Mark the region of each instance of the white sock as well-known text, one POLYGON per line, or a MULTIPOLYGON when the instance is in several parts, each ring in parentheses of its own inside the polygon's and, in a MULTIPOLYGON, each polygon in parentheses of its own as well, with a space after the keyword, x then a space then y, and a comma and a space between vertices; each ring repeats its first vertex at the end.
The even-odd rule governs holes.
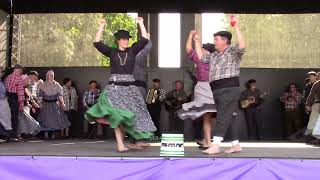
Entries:
POLYGON ((239 144, 239 140, 235 140, 231 142, 232 146, 238 145, 239 144))
POLYGON ((223 137, 215 136, 213 138, 213 142, 211 143, 218 145, 220 145, 223 140, 223 137))

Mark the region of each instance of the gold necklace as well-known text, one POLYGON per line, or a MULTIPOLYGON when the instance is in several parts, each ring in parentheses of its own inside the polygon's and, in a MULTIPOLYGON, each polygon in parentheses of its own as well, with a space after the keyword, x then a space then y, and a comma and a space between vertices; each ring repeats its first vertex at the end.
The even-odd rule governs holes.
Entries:
POLYGON ((126 51, 126 55, 124 60, 122 60, 121 55, 120 57, 119 53, 117 53, 120 60, 120 65, 123 66, 126 64, 127 58, 128 53, 126 51))

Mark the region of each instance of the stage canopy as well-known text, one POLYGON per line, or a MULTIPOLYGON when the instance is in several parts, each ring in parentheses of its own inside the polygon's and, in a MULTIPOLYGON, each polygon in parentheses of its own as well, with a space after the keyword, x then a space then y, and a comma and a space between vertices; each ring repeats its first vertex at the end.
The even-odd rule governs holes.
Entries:
POLYGON ((236 13, 252 13, 256 14, 267 13, 316 13, 320 12, 319 2, 315 0, 238 0, 194 0, 190 1, 182 0, 0 0, 0 8, 10 14, 12 3, 12 13, 16 14, 37 13, 72 13, 107 12, 133 12, 148 13, 169 12, 192 13, 208 11, 213 12, 236 13))

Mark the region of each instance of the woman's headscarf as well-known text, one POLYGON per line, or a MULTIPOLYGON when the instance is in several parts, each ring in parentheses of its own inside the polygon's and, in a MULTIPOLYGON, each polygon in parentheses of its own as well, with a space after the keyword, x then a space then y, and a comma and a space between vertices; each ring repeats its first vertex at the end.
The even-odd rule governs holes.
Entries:
POLYGON ((47 95, 52 96, 50 95, 55 95, 62 92, 62 88, 60 84, 54 80, 54 72, 53 70, 49 70, 46 74, 46 81, 43 83, 39 85, 40 90, 41 90, 47 95), (53 75, 53 80, 51 81, 49 81, 49 75, 53 75))

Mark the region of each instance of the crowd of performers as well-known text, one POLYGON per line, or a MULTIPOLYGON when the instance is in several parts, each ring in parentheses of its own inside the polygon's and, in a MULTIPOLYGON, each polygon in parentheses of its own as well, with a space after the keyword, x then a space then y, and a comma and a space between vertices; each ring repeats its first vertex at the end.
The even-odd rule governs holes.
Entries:
MULTIPOLYGON (((232 33, 225 31, 221 31, 214 34, 214 45, 210 44, 202 45, 200 35, 196 30, 191 31, 187 42, 186 51, 191 60, 196 64, 197 70, 197 82, 194 92, 194 102, 187 103, 184 91, 174 91, 166 96, 172 96, 177 102, 172 102, 171 106, 182 106, 182 108, 173 113, 183 119, 194 119, 203 118, 204 141, 200 143, 205 153, 210 154, 220 153, 220 145, 229 129, 232 129, 232 147, 225 151, 227 153, 240 152, 241 148, 239 142, 236 131, 233 127, 234 121, 238 106, 238 102, 240 95, 240 85, 239 81, 240 69, 239 65, 242 57, 245 51, 245 42, 240 30, 237 19, 235 19, 234 27, 238 38, 238 45, 234 46, 231 45, 232 33), (213 140, 211 143, 211 130, 213 117, 215 120, 213 140), (194 42, 195 49, 192 48, 192 42, 194 42)), ((141 17, 137 17, 137 22, 140 28, 141 36, 138 41, 129 47, 130 32, 123 30, 118 30, 114 35, 118 44, 117 48, 110 47, 102 42, 102 36, 106 23, 106 19, 101 19, 99 23, 99 27, 94 44, 97 50, 106 56, 110 58, 111 65, 111 75, 108 84, 102 92, 97 103, 90 108, 85 114, 86 119, 93 123, 101 123, 110 125, 114 130, 117 142, 117 147, 119 152, 125 152, 131 149, 137 149, 149 146, 144 140, 149 139, 157 130, 157 128, 152 120, 151 116, 159 116, 159 104, 154 101, 162 101, 164 98, 160 90, 157 89, 157 80, 154 80, 155 88, 149 90, 148 94, 159 91, 159 98, 155 99, 147 99, 147 106, 145 102, 146 95, 139 90, 139 82, 133 76, 135 65, 138 61, 136 57, 145 48, 150 49, 151 45, 148 32, 147 32, 141 17), (125 145, 123 140, 126 132, 132 139, 129 145, 125 145), (148 110, 155 113, 149 113, 148 110)), ((177 81, 178 90, 182 84, 177 81)))
MULTIPOLYGON (((125 30, 118 30, 114 35, 118 46, 112 48, 101 41, 106 24, 106 19, 99 19, 99 28, 95 38, 94 47, 104 55, 110 58, 111 75, 107 85, 101 92, 94 88, 87 93, 96 98, 93 103, 85 101, 86 106, 85 119, 92 124, 101 124, 108 125, 113 128, 116 138, 118 152, 126 152, 132 149, 142 149, 150 145, 146 141, 155 135, 160 136, 159 126, 161 107, 162 102, 169 99, 166 104, 171 110, 173 118, 182 119, 203 119, 204 140, 199 142, 207 154, 215 154, 220 152, 220 144, 228 129, 232 128, 234 116, 237 110, 238 97, 240 96, 239 79, 239 63, 246 47, 236 19, 234 26, 236 30, 239 45, 231 46, 232 33, 225 31, 221 31, 214 34, 214 44, 201 45, 200 34, 194 30, 190 32, 186 48, 187 54, 197 67, 197 82, 194 93, 194 101, 189 103, 181 81, 176 81, 176 89, 166 94, 164 90, 159 87, 160 79, 154 79, 152 88, 146 92, 144 61, 145 57, 149 54, 152 47, 149 34, 145 28, 143 18, 139 17, 136 20, 140 28, 141 36, 133 45, 129 46, 130 33, 125 30), (213 117, 215 121, 213 141, 211 144, 211 130, 213 117), (127 146, 124 141, 125 134, 130 137, 130 142, 127 146), (194 40, 195 49, 191 48, 194 40)), ((39 80, 37 72, 31 72, 27 75, 23 75, 23 66, 15 65, 11 74, 4 76, 0 84, 1 96, 0 106, 2 110, 0 131, 1 135, 5 134, 12 141, 19 140, 21 134, 34 134, 44 130, 44 137, 54 139, 55 131, 60 129, 62 136, 69 136, 69 128, 72 123, 73 110, 77 109, 74 99, 78 98, 75 91, 71 86, 71 81, 66 79, 62 87, 56 80, 53 71, 47 72, 45 81, 39 80)), ((226 151, 227 153, 240 152, 241 148, 235 131, 233 138, 232 147, 226 151)), ((174 133, 179 133, 179 124, 183 121, 178 122, 172 125, 174 133)), ((95 82, 90 82, 90 86, 94 87, 95 82)))
POLYGON ((2 72, 2 78, 0 82, 0 138, 9 141, 17 142, 22 140, 22 134, 32 137, 42 131, 44 132, 44 137, 49 139, 49 133, 52 139, 55 135, 54 131, 61 130, 62 136, 68 136, 69 132, 69 127, 71 124, 68 119, 68 113, 72 104, 68 102, 68 106, 66 106, 64 98, 69 94, 63 93, 68 86, 62 86, 54 80, 54 72, 51 70, 47 72, 45 81, 38 79, 39 75, 36 71, 32 71, 27 74, 23 74, 24 68, 18 64, 14 66, 12 73, 2 72))
MULTIPOLYGON (((237 45, 231 45, 232 35, 229 31, 220 31, 213 34, 214 44, 202 44, 200 34, 195 30, 191 30, 186 44, 186 52, 189 58, 194 62, 197 71, 194 92, 194 100, 189 102, 181 81, 176 81, 176 89, 166 94, 164 89, 160 88, 160 79, 153 79, 153 86, 146 91, 144 60, 151 50, 152 46, 149 34, 145 28, 143 18, 139 17, 136 20, 140 28, 141 36, 133 45, 129 46, 130 33, 125 30, 118 30, 114 35, 117 45, 116 47, 111 47, 102 42, 103 33, 107 23, 106 19, 99 19, 99 28, 95 38, 94 47, 101 53, 110 58, 111 75, 107 85, 101 92, 96 87, 96 81, 90 82, 90 91, 86 92, 84 97, 91 97, 84 101, 86 110, 85 119, 91 124, 101 124, 110 126, 114 131, 116 139, 118 152, 126 152, 132 149, 138 150, 150 146, 146 141, 153 136, 160 137, 159 125, 162 101, 173 99, 165 105, 171 109, 171 116, 181 121, 171 121, 175 123, 185 120, 195 120, 202 119, 203 133, 203 140, 198 142, 203 153, 210 154, 217 154, 221 152, 220 146, 226 135, 227 131, 231 131, 231 147, 225 150, 225 153, 233 153, 242 151, 237 134, 237 127, 235 127, 235 120, 239 107, 239 100, 252 102, 247 97, 261 98, 261 92, 249 90, 255 83, 254 79, 248 82, 248 91, 240 93, 240 63, 246 47, 245 41, 239 27, 237 18, 233 17, 232 25, 235 30, 237 38, 237 45), (125 144, 124 139, 127 134, 130 140, 129 144, 125 144)), ((47 72, 45 81, 37 80, 39 75, 35 72, 30 72, 29 76, 22 75, 23 67, 16 64, 12 73, 0 82, 0 97, 1 119, 0 134, 9 133, 12 139, 19 138, 21 134, 32 134, 45 130, 44 136, 54 138, 55 133, 49 133, 55 130, 61 130, 62 135, 68 136, 71 117, 77 106, 72 99, 77 99, 75 89, 71 87, 71 79, 66 79, 63 87, 55 80, 53 71, 47 72), (41 111, 37 112, 36 109, 41 107, 41 111), (38 113, 34 119, 34 113, 38 113), (8 118, 12 121, 4 121, 8 118)), ((311 111, 311 107, 314 103, 314 98, 320 99, 318 84, 316 82, 307 101, 307 110, 311 111)), ((170 125, 172 133, 180 133, 178 124, 170 125)), ((255 116, 255 111, 248 110, 247 115, 255 116)), ((256 101, 255 103, 257 108, 261 103, 256 101)))

